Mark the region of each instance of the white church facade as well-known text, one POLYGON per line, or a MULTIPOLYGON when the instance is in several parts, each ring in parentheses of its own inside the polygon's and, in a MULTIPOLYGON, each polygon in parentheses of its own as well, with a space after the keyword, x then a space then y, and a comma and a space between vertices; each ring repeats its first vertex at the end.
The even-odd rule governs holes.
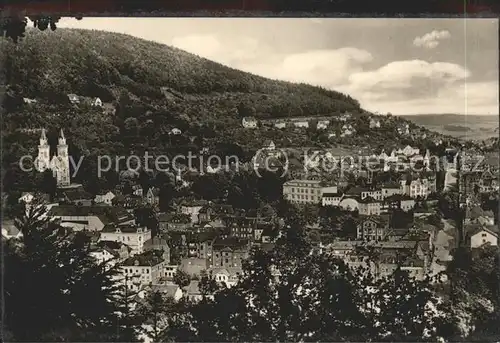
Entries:
POLYGON ((50 147, 46 136, 45 129, 42 129, 42 131, 38 148, 38 156, 36 162, 36 168, 40 173, 48 169, 52 170, 53 174, 56 179, 58 187, 66 187, 70 186, 70 165, 68 153, 68 147, 62 128, 58 139, 57 154, 51 157, 50 152, 50 147))

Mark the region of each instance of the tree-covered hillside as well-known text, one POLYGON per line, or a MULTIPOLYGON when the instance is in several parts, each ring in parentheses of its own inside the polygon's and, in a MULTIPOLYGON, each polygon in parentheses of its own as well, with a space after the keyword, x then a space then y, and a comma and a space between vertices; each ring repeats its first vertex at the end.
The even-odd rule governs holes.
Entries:
POLYGON ((275 81, 236 70, 171 47, 121 34, 98 31, 60 29, 54 32, 29 30, 25 39, 16 45, 9 41, 2 49, 6 63, 5 67, 10 84, 20 86, 23 96, 46 98, 50 95, 71 93, 90 96, 99 96, 104 101, 113 101, 122 89, 143 101, 160 105, 163 97, 159 87, 169 87, 192 101, 214 99, 236 106, 241 101, 253 105, 259 116, 294 114, 298 112, 311 115, 359 109, 359 103, 350 97, 340 93, 306 85, 300 85, 279 81, 275 81))
POLYGON ((120 34, 99 31, 60 29, 53 32, 29 29, 25 38, 16 44, 7 39, 0 40, 3 63, 7 86, 3 105, 5 114, 2 131, 4 142, 9 148, 4 153, 4 164, 17 160, 22 153, 35 151, 39 133, 27 131, 44 127, 55 132, 64 128, 70 143, 70 152, 76 155, 94 153, 123 154, 146 149, 168 152, 171 147, 182 147, 194 151, 202 146, 229 145, 246 145, 256 149, 265 140, 281 134, 276 130, 256 133, 243 130, 240 119, 244 116, 253 115, 260 118, 305 115, 338 115, 346 111, 360 112, 359 103, 347 95, 313 86, 271 80, 233 69, 168 46, 120 34), (70 103, 67 95, 71 93, 88 98, 99 97, 108 108, 117 108, 115 113, 83 104, 76 106, 70 103), (184 132, 181 137, 171 137, 170 132, 175 126, 184 132), (36 99, 36 103, 26 104, 22 98, 36 99))

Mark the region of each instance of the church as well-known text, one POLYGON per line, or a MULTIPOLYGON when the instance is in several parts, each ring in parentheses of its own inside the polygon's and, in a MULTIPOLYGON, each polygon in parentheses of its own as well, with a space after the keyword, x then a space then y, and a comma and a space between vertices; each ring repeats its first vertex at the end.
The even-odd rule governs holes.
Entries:
POLYGON ((57 186, 61 188, 70 186, 70 169, 68 151, 68 147, 62 128, 60 131, 57 148, 57 154, 51 158, 50 153, 50 147, 46 136, 45 129, 42 129, 39 146, 38 147, 38 156, 36 162, 36 168, 39 172, 43 172, 47 169, 52 170, 53 174, 57 181, 57 186))

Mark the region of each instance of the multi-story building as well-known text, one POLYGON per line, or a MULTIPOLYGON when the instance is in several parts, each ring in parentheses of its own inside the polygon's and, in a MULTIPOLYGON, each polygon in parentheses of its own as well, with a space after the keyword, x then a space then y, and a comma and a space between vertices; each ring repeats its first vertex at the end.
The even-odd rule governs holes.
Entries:
POLYGON ((99 240, 102 241, 110 241, 121 242, 129 246, 132 250, 132 255, 140 254, 144 252, 144 243, 151 239, 151 232, 148 228, 130 224, 122 225, 115 225, 111 224, 105 226, 101 232, 99 240))
POLYGON ((357 239, 367 241, 380 241, 384 239, 386 235, 389 230, 389 219, 384 216, 371 216, 367 217, 364 217, 358 225, 357 230, 357 239))
POLYGON ((218 232, 212 230, 208 231, 195 233, 188 238, 187 243, 188 253, 188 257, 194 257, 204 259, 211 258, 213 251, 213 245, 215 240, 218 235, 218 232))
POLYGON ((367 197, 358 201, 358 206, 359 214, 362 215, 380 215, 381 213, 381 202, 371 197, 367 197))
POLYGON ((209 261, 210 267, 216 268, 225 267, 242 267, 242 261, 249 257, 249 251, 250 247, 249 240, 245 239, 230 238, 224 239, 219 238, 214 242, 213 247, 213 254, 209 261))
POLYGON ((322 206, 339 206, 340 203, 343 197, 343 193, 339 192, 341 193, 323 193, 322 196, 322 206))
POLYGON ((410 177, 403 177, 400 182, 401 187, 406 195, 410 196, 412 198, 422 198, 424 199, 428 197, 429 193, 429 182, 425 177, 424 179, 418 178, 414 178, 410 177))
POLYGON ((321 203, 322 193, 322 186, 320 181, 316 180, 300 180, 296 179, 285 182, 283 186, 283 195, 285 199, 291 202, 298 203, 306 203, 317 204, 321 203))
POLYGON ((116 196, 113 192, 109 191, 108 192, 97 194, 94 199, 94 202, 97 204, 103 203, 108 205, 110 206, 112 205, 112 201, 116 196))
POLYGON ((382 204, 382 209, 383 211, 387 211, 395 209, 400 209, 406 212, 413 210, 415 206, 415 200, 409 196, 405 195, 396 194, 385 198, 382 204))
POLYGON ((381 190, 383 198, 385 198, 389 197, 393 195, 399 194, 403 194, 405 192, 404 191, 400 184, 396 183, 387 183, 382 186, 381 190))
POLYGON ((380 189, 368 189, 366 190, 362 190, 361 193, 361 199, 366 199, 364 198, 370 197, 380 201, 383 200, 382 190, 380 189))
POLYGON ((170 264, 170 248, 168 242, 166 238, 161 236, 155 236, 150 239, 146 240, 143 247, 145 252, 146 251, 156 250, 164 252, 162 256, 166 264, 170 264))
POLYGON ((123 281, 126 285, 126 287, 133 291, 138 291, 143 285, 149 285, 158 284, 164 276, 165 263, 160 252, 152 250, 127 258, 121 265, 121 269, 123 277, 123 281))
POLYGON ((182 204, 181 207, 181 213, 185 214, 190 216, 192 224, 193 223, 197 223, 198 221, 198 215, 203 206, 207 205, 207 201, 203 200, 195 200, 197 201, 187 202, 182 204))

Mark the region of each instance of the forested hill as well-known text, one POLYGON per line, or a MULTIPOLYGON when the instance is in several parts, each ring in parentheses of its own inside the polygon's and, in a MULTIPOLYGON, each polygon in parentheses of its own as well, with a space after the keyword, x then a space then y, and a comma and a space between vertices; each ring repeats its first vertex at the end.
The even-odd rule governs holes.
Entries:
MULTIPOLYGON (((10 82, 19 85, 23 96, 46 98, 54 95, 72 93, 88 96, 99 96, 105 103, 116 99, 122 90, 126 90, 132 97, 136 97, 146 103, 160 105, 163 98, 160 87, 168 87, 193 101, 207 98, 225 102, 225 109, 230 110, 241 102, 252 106, 258 116, 318 115, 359 109, 359 103, 347 95, 303 84, 295 84, 268 79, 233 69, 172 47, 122 34, 89 30, 59 29, 54 32, 33 30, 28 30, 27 37, 17 45, 9 44, 2 50, 7 53, 6 68, 10 82)), ((213 111, 211 104, 207 104, 206 111, 213 111)), ((214 114, 225 115, 218 110, 214 114)), ((184 111, 189 112, 188 107, 184 111)))

